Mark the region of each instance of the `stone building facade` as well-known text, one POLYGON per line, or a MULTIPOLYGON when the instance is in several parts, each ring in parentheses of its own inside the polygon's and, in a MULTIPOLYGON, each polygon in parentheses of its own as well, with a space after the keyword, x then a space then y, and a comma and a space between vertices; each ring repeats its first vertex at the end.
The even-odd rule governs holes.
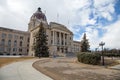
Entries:
POLYGON ((51 55, 55 53, 59 55, 59 54, 63 54, 71 52, 79 52, 81 51, 80 47, 81 48, 80 42, 76 41, 73 41, 73 33, 65 26, 61 24, 54 22, 50 22, 48 25, 47 19, 45 15, 41 10, 41 8, 37 8, 39 9, 34 13, 33 14, 30 19, 30 22, 28 24, 28 31, 22 31, 16 30, 0 27, 0 53, 6 54, 17 55, 21 55, 19 54, 25 55, 34 56, 34 53, 33 44, 35 41, 35 34, 38 32, 40 23, 42 22, 44 27, 45 28, 48 40, 49 53, 51 54, 51 55))
MULTIPOLYGON (((35 41, 35 35, 37 31, 38 33, 40 23, 42 22, 45 29, 46 29, 46 33, 48 37, 47 36, 48 40, 48 43, 49 51, 51 55, 55 53, 56 54, 58 55, 61 54, 72 52, 76 52, 74 48, 74 45, 72 44, 75 44, 75 48, 76 48, 80 47, 80 42, 77 42, 77 43, 74 41, 73 40, 73 33, 65 26, 61 24, 53 22, 50 22, 48 25, 46 17, 42 12, 40 8, 38 8, 38 10, 32 15, 29 23, 29 27, 28 31, 30 32, 30 44, 29 51, 29 55, 34 55, 34 52, 33 45, 35 41), (77 44, 77 47, 76 46, 77 44)), ((79 49, 81 48, 77 49, 77 52, 81 50, 79 49)))
POLYGON ((76 53, 81 51, 81 43, 78 41, 73 41, 73 47, 72 52, 76 53))
POLYGON ((30 36, 29 32, 22 31, 10 29, 6 28, 0 27, 0 53, 4 54, 13 55, 28 55, 29 49, 29 38, 30 40, 29 36, 30 36))

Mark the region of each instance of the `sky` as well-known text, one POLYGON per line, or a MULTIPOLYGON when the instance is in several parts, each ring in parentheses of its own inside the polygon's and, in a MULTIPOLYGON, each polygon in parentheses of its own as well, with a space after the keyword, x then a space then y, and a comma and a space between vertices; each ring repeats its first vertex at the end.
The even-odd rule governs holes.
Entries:
POLYGON ((73 32, 74 36, 74 40, 79 41, 81 41, 84 33, 86 33, 89 40, 91 50, 98 47, 100 42, 102 41, 105 42, 105 48, 113 48, 120 49, 120 36, 119 38, 120 30, 120 0, 0 0, 0 27, 4 27, 14 29, 25 31, 27 31, 30 18, 35 11, 36 13, 37 8, 40 7, 45 14, 48 22, 57 22, 64 25, 73 32))

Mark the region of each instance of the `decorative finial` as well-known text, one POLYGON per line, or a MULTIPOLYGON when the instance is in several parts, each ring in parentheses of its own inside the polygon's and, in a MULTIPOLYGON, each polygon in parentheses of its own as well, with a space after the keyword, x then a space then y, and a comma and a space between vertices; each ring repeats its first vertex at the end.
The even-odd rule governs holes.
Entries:
POLYGON ((41 8, 39 6, 38 11, 42 12, 41 11, 41 8))

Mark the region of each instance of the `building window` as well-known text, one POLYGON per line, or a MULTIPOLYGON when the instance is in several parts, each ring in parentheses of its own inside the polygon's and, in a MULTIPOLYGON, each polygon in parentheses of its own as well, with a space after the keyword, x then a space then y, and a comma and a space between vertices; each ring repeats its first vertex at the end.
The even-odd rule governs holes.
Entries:
POLYGON ((61 33, 61 36, 63 40, 63 33, 61 33))
POLYGON ((65 50, 66 54, 68 51, 68 49, 66 47, 65 50))
POLYGON ((6 38, 6 34, 4 33, 2 33, 2 38, 6 38))
POLYGON ((13 52, 16 52, 17 50, 17 48, 13 48, 13 52))
POLYGON ((10 48, 11 44, 11 40, 8 40, 8 45, 10 48))
POLYGON ((14 35, 14 38, 17 39, 18 39, 18 35, 14 35))
POLYGON ((10 38, 12 38, 12 34, 8 34, 8 38, 12 39, 10 38))
POLYGON ((22 50, 23 49, 19 48, 19 52, 22 52, 22 50))
POLYGON ((59 40, 58 38, 57 43, 59 46, 59 40))
POLYGON ((65 42, 65 45, 67 45, 67 42, 65 42))
POLYGON ((29 47, 29 44, 27 44, 27 47, 29 47))
POLYGON ((28 36, 27 42, 31 41, 30 40, 28 36))
POLYGON ((64 52, 63 49, 64 48, 61 48, 62 54, 64 52))
POLYGON ((59 32, 57 32, 57 37, 59 37, 59 32))
POLYGON ((23 40, 23 36, 20 36, 20 39, 23 40))
POLYGON ((13 53, 15 50, 15 48, 13 48, 13 53))
POLYGON ((22 46, 22 41, 20 41, 20 46, 22 46))
POLYGON ((57 47, 57 51, 61 50, 59 49, 61 48, 57 47))
POLYGON ((27 52, 29 52, 29 49, 27 49, 27 52))
POLYGON ((67 34, 65 34, 65 39, 67 39, 67 34))
POLYGON ((17 46, 17 41, 15 39, 14 44, 14 46, 17 46))
POLYGON ((5 44, 5 39, 2 39, 1 41, 1 45, 4 46, 5 44))

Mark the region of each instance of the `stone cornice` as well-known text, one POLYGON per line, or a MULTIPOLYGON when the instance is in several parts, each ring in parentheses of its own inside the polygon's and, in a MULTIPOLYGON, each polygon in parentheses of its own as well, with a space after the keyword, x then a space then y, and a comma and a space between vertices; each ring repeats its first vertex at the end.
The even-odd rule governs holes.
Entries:
POLYGON ((64 31, 69 33, 73 35, 73 33, 65 26, 61 24, 53 22, 50 22, 50 28, 52 29, 56 29, 64 31))

